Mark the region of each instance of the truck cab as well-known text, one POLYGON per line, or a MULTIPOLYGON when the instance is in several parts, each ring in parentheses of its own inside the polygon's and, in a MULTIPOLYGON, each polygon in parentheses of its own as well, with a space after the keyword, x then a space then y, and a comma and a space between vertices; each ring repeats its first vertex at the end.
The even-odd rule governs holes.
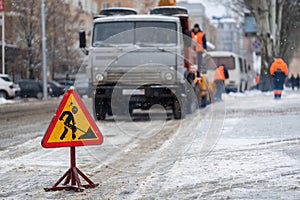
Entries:
MULTIPOLYGON (((149 15, 115 15, 97 18, 93 21, 93 27, 91 35, 91 43, 88 49, 88 65, 87 70, 90 90, 94 92, 94 107, 96 119, 103 120, 109 115, 123 113, 132 114, 134 109, 141 109, 146 110, 151 108, 154 104, 159 104, 168 109, 173 109, 173 114, 175 119, 180 119, 185 117, 186 109, 186 88, 183 74, 185 73, 184 62, 184 49, 181 24, 178 17, 149 15)), ((80 47, 85 48, 85 38, 81 32, 80 47)))

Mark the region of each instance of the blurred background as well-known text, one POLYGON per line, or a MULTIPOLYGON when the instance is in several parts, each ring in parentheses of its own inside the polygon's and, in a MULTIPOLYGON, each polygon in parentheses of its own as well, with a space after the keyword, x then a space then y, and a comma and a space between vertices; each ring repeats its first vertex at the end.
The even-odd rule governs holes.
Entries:
MULTIPOLYGON (((250 73, 253 80, 256 73, 268 73, 268 68, 275 55, 282 57, 288 64, 290 68, 290 74, 297 74, 300 60, 296 56, 299 51, 299 26, 300 16, 299 1, 295 0, 288 1, 272 0, 258 1, 236 0, 232 1, 224 0, 209 1, 205 0, 177 0, 177 6, 186 7, 189 12, 190 28, 195 23, 199 24, 206 34, 209 51, 230 51, 243 56, 247 61, 250 73), (273 10, 272 5, 276 5, 276 13, 281 13, 280 17, 272 17, 273 10)), ((75 80, 75 75, 82 64, 85 56, 78 47, 78 30, 85 30, 88 34, 92 26, 93 16, 99 14, 100 10, 112 7, 128 7, 136 9, 140 13, 147 14, 150 9, 158 5, 159 0, 55 0, 46 2, 46 8, 47 62, 48 71, 47 75, 49 80, 55 80, 68 85, 68 80, 75 80)), ((14 82, 24 79, 42 80, 42 57, 41 8, 40 1, 30 0, 23 1, 17 0, 5 1, 5 49, 6 53, 5 62, 5 73, 9 75, 14 82)))

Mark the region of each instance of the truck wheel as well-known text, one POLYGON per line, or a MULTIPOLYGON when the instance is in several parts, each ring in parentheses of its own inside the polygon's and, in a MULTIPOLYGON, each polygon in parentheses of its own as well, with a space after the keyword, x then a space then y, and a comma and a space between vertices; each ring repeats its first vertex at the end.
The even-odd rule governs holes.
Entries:
POLYGON ((113 116, 112 110, 111 106, 109 106, 107 112, 107 113, 109 116, 113 116))
POLYGON ((204 108, 207 106, 207 95, 206 95, 202 97, 201 98, 201 107, 204 108))
POLYGON ((130 105, 129 107, 129 114, 132 118, 133 114, 133 109, 130 105))
POLYGON ((106 103, 101 100, 96 100, 95 98, 95 116, 97 120, 105 120, 107 111, 108 111, 108 107, 106 103))
POLYGON ((173 110, 173 114, 175 119, 184 119, 186 115, 186 106, 185 101, 182 97, 181 102, 177 99, 174 100, 173 110))
POLYGON ((97 106, 96 111, 96 116, 97 120, 105 120, 106 116, 106 110, 104 105, 100 106, 97 106))

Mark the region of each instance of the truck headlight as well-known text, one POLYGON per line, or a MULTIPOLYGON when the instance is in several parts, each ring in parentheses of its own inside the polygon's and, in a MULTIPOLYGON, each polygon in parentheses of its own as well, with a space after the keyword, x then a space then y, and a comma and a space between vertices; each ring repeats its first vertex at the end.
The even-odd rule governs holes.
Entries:
POLYGON ((171 81, 173 78, 173 74, 169 72, 165 73, 165 78, 167 81, 171 81))
POLYGON ((98 74, 97 73, 95 77, 97 81, 103 81, 104 79, 104 75, 101 73, 98 74))

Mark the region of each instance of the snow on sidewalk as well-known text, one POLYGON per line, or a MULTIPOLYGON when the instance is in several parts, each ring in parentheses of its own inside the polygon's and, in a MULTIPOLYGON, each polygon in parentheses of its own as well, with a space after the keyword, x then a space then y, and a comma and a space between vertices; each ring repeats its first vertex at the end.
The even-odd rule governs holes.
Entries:
POLYGON ((0 97, 0 105, 3 104, 14 103, 14 101, 12 100, 8 100, 2 97, 0 97))

